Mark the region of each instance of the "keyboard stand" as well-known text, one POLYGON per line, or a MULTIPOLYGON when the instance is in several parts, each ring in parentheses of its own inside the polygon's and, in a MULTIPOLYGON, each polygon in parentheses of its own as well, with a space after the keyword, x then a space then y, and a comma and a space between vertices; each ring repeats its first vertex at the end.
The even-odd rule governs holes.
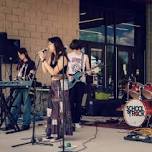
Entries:
MULTIPOLYGON (((14 131, 9 131, 5 133, 7 134, 15 132, 19 132, 20 130, 19 126, 18 126, 17 122, 14 121, 16 120, 14 120, 12 115, 10 111, 11 107, 11 106, 8 105, 9 102, 5 99, 4 94, 2 92, 1 90, 0 95, 0 101, 1 115, 1 120, 0 127, 2 126, 5 121, 5 128, 1 129, 3 128, 0 129, 5 130, 6 130, 6 118, 8 118, 13 126, 14 127, 14 131)), ((12 100, 11 97, 10 100, 12 100)))
MULTIPOLYGON (((5 127, 6 125, 6 117, 8 118, 11 124, 12 124, 14 128, 14 132, 16 132, 21 131, 18 125, 16 124, 18 123, 13 120, 13 117, 10 111, 11 111, 11 106, 9 106, 9 102, 6 100, 2 91, 2 89, 8 88, 17 89, 17 88, 20 89, 24 88, 28 89, 32 87, 31 86, 33 82, 34 81, 28 80, 30 81, 24 80, 26 81, 22 80, 9 81, 11 80, 7 81, 0 81, 0 115, 1 119, 0 128, 5 121, 5 127)), ((10 94, 10 100, 12 100, 13 102, 16 97, 11 98, 13 97, 10 94)), ((13 133, 12 130, 11 133, 13 133)), ((8 133, 10 133, 9 131, 8 133)))

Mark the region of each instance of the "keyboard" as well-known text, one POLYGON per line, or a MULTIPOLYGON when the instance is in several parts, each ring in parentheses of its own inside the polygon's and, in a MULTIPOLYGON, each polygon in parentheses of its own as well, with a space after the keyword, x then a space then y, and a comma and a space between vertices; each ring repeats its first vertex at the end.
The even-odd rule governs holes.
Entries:
POLYGON ((15 81, 0 81, 0 88, 27 88, 31 87, 32 83, 32 81, 27 81, 19 80, 21 81, 17 80, 15 81))

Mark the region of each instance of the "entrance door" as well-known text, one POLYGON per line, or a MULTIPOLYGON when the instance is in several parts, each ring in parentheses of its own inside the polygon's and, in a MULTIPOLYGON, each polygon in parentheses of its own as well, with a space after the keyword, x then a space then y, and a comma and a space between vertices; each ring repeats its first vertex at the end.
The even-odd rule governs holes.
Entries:
POLYGON ((134 69, 135 69, 134 65, 134 47, 127 46, 123 46, 117 45, 116 48, 116 55, 114 52, 114 46, 112 45, 107 45, 105 51, 105 65, 106 63, 105 70, 105 81, 106 87, 110 88, 110 91, 111 89, 113 95, 118 98, 120 96, 119 91, 121 89, 120 86, 122 85, 120 85, 123 80, 126 80, 130 78, 128 77, 133 77, 134 69))
POLYGON ((135 69, 134 64, 135 66, 134 57, 134 49, 133 47, 125 46, 117 46, 117 68, 116 70, 118 83, 116 83, 117 87, 115 88, 117 88, 116 93, 118 97, 121 96, 121 85, 124 80, 132 79, 130 80, 135 81, 137 81, 134 79, 136 79, 134 75, 134 71, 135 69))

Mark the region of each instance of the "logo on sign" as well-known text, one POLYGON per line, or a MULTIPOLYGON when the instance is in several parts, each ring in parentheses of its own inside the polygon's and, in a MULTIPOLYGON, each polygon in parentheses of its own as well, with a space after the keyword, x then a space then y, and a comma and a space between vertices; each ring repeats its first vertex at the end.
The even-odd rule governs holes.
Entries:
POLYGON ((130 117, 137 116, 144 116, 145 110, 144 112, 143 106, 127 106, 127 113, 130 117))

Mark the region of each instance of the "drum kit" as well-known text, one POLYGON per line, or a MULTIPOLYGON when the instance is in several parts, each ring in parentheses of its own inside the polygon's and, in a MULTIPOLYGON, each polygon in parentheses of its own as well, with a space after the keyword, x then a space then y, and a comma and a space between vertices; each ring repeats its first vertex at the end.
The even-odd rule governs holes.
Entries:
POLYGON ((146 122, 147 128, 151 122, 150 123, 152 116, 152 84, 150 83, 144 84, 146 85, 140 84, 142 83, 128 81, 127 94, 128 97, 125 105, 123 109, 123 114, 125 122, 130 126, 137 127, 143 127, 143 126, 146 122))

